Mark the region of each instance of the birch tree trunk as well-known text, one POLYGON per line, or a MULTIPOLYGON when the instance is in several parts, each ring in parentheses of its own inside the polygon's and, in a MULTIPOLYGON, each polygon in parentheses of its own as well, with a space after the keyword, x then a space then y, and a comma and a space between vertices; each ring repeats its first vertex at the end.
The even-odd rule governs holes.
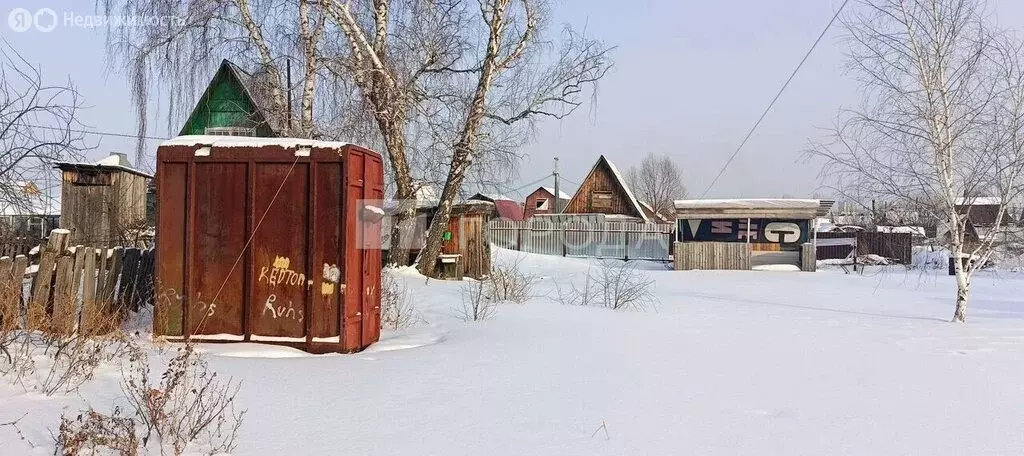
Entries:
POLYGON ((420 257, 420 272, 429 277, 436 277, 436 265, 443 240, 443 231, 449 226, 453 204, 461 188, 467 171, 473 160, 474 149, 487 108, 487 97, 497 73, 519 58, 529 40, 536 25, 536 20, 526 2, 527 27, 517 48, 503 61, 499 61, 506 21, 506 14, 511 0, 494 0, 490 2, 490 15, 486 8, 482 8, 490 32, 486 52, 481 65, 481 71, 465 122, 454 149, 448 174, 437 209, 429 227, 427 240, 420 257))

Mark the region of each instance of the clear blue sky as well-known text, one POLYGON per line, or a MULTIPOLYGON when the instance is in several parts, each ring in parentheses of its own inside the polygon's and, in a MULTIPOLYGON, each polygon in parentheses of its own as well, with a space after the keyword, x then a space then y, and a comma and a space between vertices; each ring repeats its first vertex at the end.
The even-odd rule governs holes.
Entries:
MULTIPOLYGON (((617 46, 614 71, 601 83, 597 105, 582 108, 575 117, 561 121, 547 121, 541 125, 536 142, 524 148, 528 155, 520 171, 522 184, 548 173, 557 154, 565 178, 579 183, 599 154, 604 154, 623 171, 649 152, 673 155, 683 167, 685 182, 693 195, 704 190, 839 5, 841 0, 752 0, 685 2, 670 0, 628 2, 605 0, 564 0, 556 3, 556 23, 567 22, 617 46)), ((812 56, 768 118, 712 191, 710 197, 808 196, 817 191, 817 165, 800 159, 808 140, 822 136, 821 128, 829 126, 839 107, 858 102, 857 87, 843 72, 843 50, 836 30, 832 31, 812 56)), ((72 77, 90 106, 81 117, 96 130, 132 133, 137 126, 124 76, 106 72, 103 30, 59 27, 48 34, 32 30, 18 34, 0 23, 0 33, 32 62, 40 65, 51 82, 72 77)), ((33 10, 43 7, 85 15, 93 13, 93 2, 63 0, 47 1, 13 0, 0 7, 3 20, 15 6, 33 10)), ((994 0, 989 6, 1002 26, 1024 30, 1024 3, 1019 0, 994 0)), ((95 158, 112 151, 134 152, 133 139, 103 138, 95 158)), ((152 121, 162 136, 165 121, 152 121)), ((163 112, 167 106, 153 106, 151 110, 163 112)))

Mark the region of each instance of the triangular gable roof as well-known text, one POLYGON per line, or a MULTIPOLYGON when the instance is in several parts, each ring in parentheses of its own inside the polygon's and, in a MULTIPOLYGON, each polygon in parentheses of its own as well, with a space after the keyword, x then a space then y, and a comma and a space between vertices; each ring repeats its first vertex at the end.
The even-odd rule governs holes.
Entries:
MULTIPOLYGON (((560 189, 559 192, 559 198, 561 199, 568 200, 572 197, 560 189)), ((555 192, 553 187, 541 187, 539 188, 543 189, 553 196, 555 195, 555 192)))
POLYGON ((257 95, 260 91, 256 90, 256 76, 244 70, 229 60, 224 59, 217 71, 190 114, 179 135, 187 135, 189 128, 207 99, 211 96, 215 85, 221 78, 226 77, 236 81, 253 107, 256 118, 252 119, 258 124, 265 124, 275 136, 280 136, 281 130, 278 125, 271 122, 265 112, 266 108, 263 98, 257 95))
POLYGON ((627 196, 627 201, 630 205, 633 211, 635 216, 642 219, 646 222, 650 222, 649 218, 644 211, 641 205, 630 189, 622 175, 612 163, 602 154, 595 163, 583 181, 584 182, 565 206, 570 207, 580 194, 586 187, 586 183, 592 178, 594 174, 602 164, 608 168, 612 176, 614 183, 619 186, 627 196))

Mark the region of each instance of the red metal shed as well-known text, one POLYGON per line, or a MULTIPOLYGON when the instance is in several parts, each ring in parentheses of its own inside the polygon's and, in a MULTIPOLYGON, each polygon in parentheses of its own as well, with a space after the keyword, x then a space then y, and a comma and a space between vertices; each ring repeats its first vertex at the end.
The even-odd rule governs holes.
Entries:
POLYGON ((212 136, 182 136, 163 143, 157 151, 158 199, 157 244, 157 300, 154 318, 154 333, 174 339, 199 339, 211 341, 257 341, 295 346, 313 352, 349 352, 361 350, 380 338, 380 201, 383 197, 383 169, 381 156, 369 150, 345 143, 297 139, 212 136))

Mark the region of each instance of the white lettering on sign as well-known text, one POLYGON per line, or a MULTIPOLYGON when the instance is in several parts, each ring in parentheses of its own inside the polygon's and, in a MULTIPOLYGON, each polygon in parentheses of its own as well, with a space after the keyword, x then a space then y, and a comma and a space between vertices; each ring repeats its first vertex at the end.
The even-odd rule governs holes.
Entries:
POLYGON ((799 241, 801 236, 801 229, 797 224, 788 222, 770 222, 765 227, 765 239, 771 242, 778 243, 795 243, 799 241))

